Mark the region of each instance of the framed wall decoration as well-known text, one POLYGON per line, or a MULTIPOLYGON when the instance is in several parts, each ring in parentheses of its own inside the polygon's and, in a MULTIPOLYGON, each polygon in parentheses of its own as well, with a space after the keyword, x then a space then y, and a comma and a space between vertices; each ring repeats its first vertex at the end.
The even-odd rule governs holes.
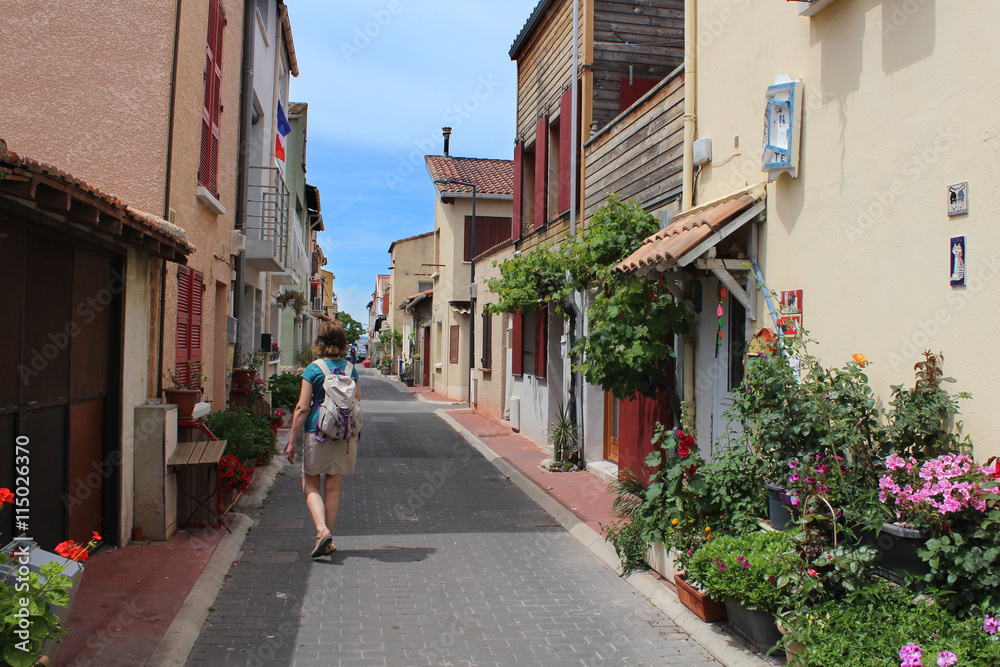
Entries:
POLYGON ((966 286, 967 265, 966 240, 965 236, 951 237, 950 246, 950 285, 953 287, 962 287, 966 286))
POLYGON ((781 300, 781 314, 802 314, 802 304, 803 290, 798 290, 792 290, 782 291, 780 296, 781 300))
POLYGON ((968 213, 968 184, 966 182, 948 186, 948 217, 966 214, 968 213))

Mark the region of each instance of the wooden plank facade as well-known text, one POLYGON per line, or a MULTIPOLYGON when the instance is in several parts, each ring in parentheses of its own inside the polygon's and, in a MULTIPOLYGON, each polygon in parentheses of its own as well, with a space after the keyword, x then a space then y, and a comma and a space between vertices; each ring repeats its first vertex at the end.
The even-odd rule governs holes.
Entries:
POLYGON ((585 179, 585 215, 587 219, 613 192, 627 199, 636 198, 641 206, 649 210, 679 195, 682 182, 684 87, 683 68, 679 67, 637 103, 591 139, 584 147, 585 179))

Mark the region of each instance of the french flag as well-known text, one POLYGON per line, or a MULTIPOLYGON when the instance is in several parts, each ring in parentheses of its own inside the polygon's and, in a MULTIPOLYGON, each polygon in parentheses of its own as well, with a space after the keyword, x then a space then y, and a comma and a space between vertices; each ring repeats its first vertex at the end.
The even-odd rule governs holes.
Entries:
POLYGON ((276 141, 275 148, 275 157, 283 163, 285 162, 286 150, 286 143, 287 137, 291 130, 280 100, 278 101, 277 116, 276 141))

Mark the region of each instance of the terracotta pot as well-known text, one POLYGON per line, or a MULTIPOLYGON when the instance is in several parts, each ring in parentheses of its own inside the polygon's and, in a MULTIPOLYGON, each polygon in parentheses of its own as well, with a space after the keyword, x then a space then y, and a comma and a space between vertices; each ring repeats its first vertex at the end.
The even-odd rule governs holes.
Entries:
POLYGON ((702 620, 709 623, 723 621, 727 619, 727 612, 724 604, 713 600, 709 597, 697 591, 694 587, 687 583, 684 576, 677 573, 674 578, 677 589, 678 596, 684 605, 693 612, 702 620))
POLYGON ((193 418, 193 412, 200 395, 200 390, 194 390, 164 389, 165 402, 178 405, 178 421, 191 421, 193 418))
POLYGON ((234 369, 232 373, 232 388, 238 390, 247 390, 252 389, 253 384, 257 377, 257 369, 234 369))

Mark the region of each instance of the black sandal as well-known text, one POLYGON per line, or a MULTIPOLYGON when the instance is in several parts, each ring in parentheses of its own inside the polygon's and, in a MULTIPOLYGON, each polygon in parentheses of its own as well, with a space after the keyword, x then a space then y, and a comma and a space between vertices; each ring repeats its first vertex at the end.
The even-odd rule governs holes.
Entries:
POLYGON ((320 538, 311 554, 311 558, 319 558, 333 552, 327 550, 332 545, 333 539, 331 534, 327 534, 326 536, 320 538))

